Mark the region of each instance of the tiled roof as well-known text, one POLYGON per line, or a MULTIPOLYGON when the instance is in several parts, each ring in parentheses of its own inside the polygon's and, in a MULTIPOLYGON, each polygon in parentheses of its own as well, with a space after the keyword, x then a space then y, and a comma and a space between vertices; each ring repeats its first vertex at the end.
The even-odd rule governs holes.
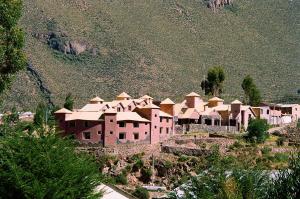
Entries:
POLYGON ((128 98, 131 97, 125 92, 122 92, 121 94, 116 97, 128 98))
POLYGON ((179 118, 182 119, 199 119, 200 114, 197 112, 195 108, 188 108, 184 113, 179 115, 179 118))
POLYGON ((150 121, 146 119, 141 117, 140 115, 135 112, 118 112, 117 115, 117 121, 133 121, 146 122, 150 122, 150 121))
POLYGON ((231 102, 231 104, 241 104, 243 103, 238 100, 233 100, 235 101, 231 102))
POLYGON ((144 99, 154 99, 152 97, 148 95, 145 95, 140 98, 144 99))
POLYGON ((160 111, 159 114, 161 117, 166 117, 171 118, 173 117, 169 114, 162 111, 160 111))
POLYGON ((83 112, 95 112, 102 111, 103 109, 106 105, 107 104, 86 104, 86 105, 78 111, 83 112))
POLYGON ((168 98, 164 100, 160 103, 163 104, 167 104, 174 105, 175 103, 170 99, 168 98))
POLYGON ((214 97, 208 100, 209 102, 214 101, 223 102, 224 100, 220 98, 216 97, 214 97))
POLYGON ((153 109, 157 109, 161 108, 153 104, 148 104, 144 106, 141 108, 145 108, 150 109, 148 108, 153 109))
POLYGON ((97 97, 94 98, 89 101, 91 102, 103 102, 104 100, 97 96, 97 97))
POLYGON ((63 108, 55 112, 56 115, 58 113, 62 113, 69 114, 73 112, 65 108, 63 108))
POLYGON ((200 97, 200 95, 194 92, 192 92, 187 95, 185 96, 192 97, 200 97))
POLYGON ((98 121, 103 113, 104 112, 74 112, 71 114, 66 115, 66 121, 79 120, 94 121, 98 121))

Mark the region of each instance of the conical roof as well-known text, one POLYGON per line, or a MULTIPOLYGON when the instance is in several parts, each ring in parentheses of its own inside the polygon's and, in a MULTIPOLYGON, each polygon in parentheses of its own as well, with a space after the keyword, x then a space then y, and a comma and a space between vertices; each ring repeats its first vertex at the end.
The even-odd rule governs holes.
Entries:
POLYGON ((104 100, 97 96, 96 97, 91 99, 90 102, 103 102, 104 100))
POLYGON ((174 105, 175 103, 170 99, 168 98, 164 100, 159 104, 169 104, 174 105))
POLYGON ((148 95, 144 95, 144 96, 140 98, 144 99, 154 99, 152 97, 148 95))
POLYGON ((190 97, 200 97, 200 95, 194 92, 192 92, 187 95, 185 96, 190 97))
POLYGON ((214 97, 208 100, 209 102, 214 101, 221 102, 225 101, 223 99, 216 97, 214 97))
POLYGON ((231 102, 231 104, 241 104, 243 103, 238 100, 233 100, 235 101, 231 102))
POLYGON ((126 92, 122 92, 121 94, 116 97, 125 98, 130 98, 132 96, 129 96, 126 92))
POLYGON ((55 112, 55 114, 63 113, 66 114, 70 114, 73 112, 65 108, 63 108, 55 112))

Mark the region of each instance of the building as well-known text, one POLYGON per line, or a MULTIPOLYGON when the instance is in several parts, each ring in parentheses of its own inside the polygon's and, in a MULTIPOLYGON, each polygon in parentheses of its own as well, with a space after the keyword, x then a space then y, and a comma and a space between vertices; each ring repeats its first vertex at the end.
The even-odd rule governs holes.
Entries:
POLYGON ((199 125, 199 128, 212 127, 218 127, 215 129, 220 129, 234 131, 239 131, 248 127, 249 121, 252 118, 256 118, 256 114, 253 109, 249 106, 243 105, 240 101, 236 100, 229 104, 224 104, 224 100, 217 97, 213 97, 206 102, 205 103, 197 93, 193 92, 185 96, 185 100, 181 103, 175 104, 175 118, 179 118, 176 120, 176 124, 182 125, 186 125, 189 130, 189 124, 199 125))
POLYGON ((63 135, 73 137, 83 143, 100 144, 106 146, 112 146, 117 144, 132 143, 147 143, 151 144, 160 142, 167 139, 174 134, 174 103, 169 99, 164 100, 160 105, 160 107, 153 104, 153 98, 147 95, 144 96, 138 99, 132 99, 127 93, 123 92, 115 98, 117 99, 106 103, 103 99, 96 97, 91 99, 88 104, 77 110, 68 110, 64 108, 55 112, 55 115, 58 122, 58 126, 61 130, 63 135))

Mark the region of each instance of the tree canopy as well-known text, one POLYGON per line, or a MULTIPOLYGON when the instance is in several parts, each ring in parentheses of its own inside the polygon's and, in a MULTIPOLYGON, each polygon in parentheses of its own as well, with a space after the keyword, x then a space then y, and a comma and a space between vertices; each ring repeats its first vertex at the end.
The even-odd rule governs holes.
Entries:
POLYGON ((255 142, 260 143, 264 142, 268 136, 268 135, 267 131, 269 127, 267 121, 263 119, 251 119, 248 126, 247 131, 248 131, 248 135, 246 136, 248 140, 255 142))
POLYGON ((257 106, 259 105, 261 101, 261 97, 260 92, 256 86, 254 82, 254 81, 250 75, 247 75, 244 79, 241 86, 244 91, 245 95, 245 103, 250 104, 252 106, 257 106))
POLYGON ((26 62, 25 55, 23 51, 24 41, 24 34, 22 30, 18 26, 18 22, 21 16, 22 10, 22 0, 0 0, 0 94, 9 86, 15 74, 19 71, 25 67, 26 62))
POLYGON ((46 133, 37 131, 29 133, 20 129, 18 131, 10 132, 0 137, 0 198, 14 199, 15 198, 55 198, 59 199, 66 198, 100 198, 94 192, 94 188, 101 182, 101 178, 96 161, 92 160, 91 157, 86 154, 75 152, 74 144, 70 140, 64 139, 58 136, 53 132, 46 133))
POLYGON ((223 92, 223 83, 225 79, 225 73, 222 67, 218 66, 211 68, 208 70, 207 79, 203 80, 201 83, 201 89, 205 91, 205 95, 209 95, 218 96, 223 92))
POLYGON ((73 97, 71 93, 68 93, 68 94, 65 99, 64 108, 68 109, 69 110, 73 110, 74 102, 74 101, 73 97))

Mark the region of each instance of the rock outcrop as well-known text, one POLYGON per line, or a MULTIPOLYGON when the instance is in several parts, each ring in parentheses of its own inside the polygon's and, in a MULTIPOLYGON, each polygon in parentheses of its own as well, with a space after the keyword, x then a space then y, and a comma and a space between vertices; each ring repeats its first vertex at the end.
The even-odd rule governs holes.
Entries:
POLYGON ((233 1, 234 0, 208 0, 207 3, 207 7, 211 9, 215 12, 218 8, 224 7, 226 5, 232 5, 233 1))

